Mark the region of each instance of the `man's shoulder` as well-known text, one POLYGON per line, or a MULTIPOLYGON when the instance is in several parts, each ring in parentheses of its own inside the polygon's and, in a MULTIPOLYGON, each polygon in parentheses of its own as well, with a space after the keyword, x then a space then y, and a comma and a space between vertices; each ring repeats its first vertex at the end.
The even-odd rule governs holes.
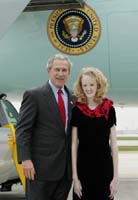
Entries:
POLYGON ((39 95, 46 91, 48 87, 48 85, 47 84, 37 87, 35 87, 25 91, 24 94, 34 95, 33 96, 39 95))
POLYGON ((73 90, 65 86, 65 88, 69 95, 69 99, 72 104, 74 105, 76 100, 76 96, 74 95, 73 90))
POLYGON ((65 91, 72 95, 73 93, 73 92, 70 88, 65 85, 64 86, 65 91))

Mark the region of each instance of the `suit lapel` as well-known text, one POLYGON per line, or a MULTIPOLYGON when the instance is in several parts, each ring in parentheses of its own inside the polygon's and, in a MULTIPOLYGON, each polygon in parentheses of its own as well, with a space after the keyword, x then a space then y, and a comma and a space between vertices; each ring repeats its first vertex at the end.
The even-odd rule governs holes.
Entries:
POLYGON ((56 99, 51 88, 48 83, 44 86, 43 91, 44 97, 47 104, 51 110, 52 117, 54 117, 57 122, 57 124, 58 122, 63 129, 64 127, 64 126, 62 122, 61 117, 57 103, 56 99))
POLYGON ((74 102, 75 98, 73 98, 73 95, 71 91, 70 92, 66 86, 65 85, 65 89, 67 93, 68 97, 68 120, 67 127, 68 129, 71 117, 72 109, 74 105, 74 102))

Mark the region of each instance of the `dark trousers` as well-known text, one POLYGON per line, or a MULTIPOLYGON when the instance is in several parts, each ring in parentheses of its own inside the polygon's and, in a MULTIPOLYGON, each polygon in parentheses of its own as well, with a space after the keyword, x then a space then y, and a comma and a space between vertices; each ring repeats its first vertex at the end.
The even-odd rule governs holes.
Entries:
POLYGON ((35 181, 27 180, 26 187, 26 194, 27 200, 67 200, 68 194, 70 190, 72 182, 71 180, 67 180, 66 178, 62 178, 61 180, 55 181, 35 181))

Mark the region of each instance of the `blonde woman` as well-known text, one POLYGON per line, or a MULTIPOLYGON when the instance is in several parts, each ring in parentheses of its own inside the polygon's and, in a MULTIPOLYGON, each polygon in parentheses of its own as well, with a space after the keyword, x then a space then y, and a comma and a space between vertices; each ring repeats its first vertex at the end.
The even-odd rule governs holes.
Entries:
POLYGON ((107 80, 103 73, 99 70, 95 68, 83 68, 77 81, 75 87, 74 92, 77 98, 76 105, 73 109, 72 114, 72 160, 73 182, 73 200, 109 200, 113 199, 117 191, 118 175, 118 154, 116 138, 116 116, 115 109, 113 106, 113 102, 111 99, 105 98, 105 94, 107 90, 107 80))

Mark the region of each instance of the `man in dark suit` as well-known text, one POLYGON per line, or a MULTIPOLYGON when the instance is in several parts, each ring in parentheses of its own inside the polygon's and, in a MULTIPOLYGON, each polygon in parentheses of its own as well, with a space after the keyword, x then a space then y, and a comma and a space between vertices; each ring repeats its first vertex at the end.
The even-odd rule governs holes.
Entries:
POLYGON ((49 80, 44 86, 31 90, 25 92, 23 98, 22 104, 21 105, 19 118, 16 129, 16 137, 17 145, 18 161, 22 164, 23 172, 26 178, 26 192, 28 200, 66 200, 71 186, 71 141, 70 126, 71 110, 73 106, 73 95, 65 85, 70 73, 71 64, 70 60, 66 57, 62 55, 58 54, 48 60, 47 67, 47 71, 49 76, 49 80), (61 89, 61 95, 64 103, 65 111, 65 115, 64 124, 63 122, 58 104, 58 90, 61 89))

